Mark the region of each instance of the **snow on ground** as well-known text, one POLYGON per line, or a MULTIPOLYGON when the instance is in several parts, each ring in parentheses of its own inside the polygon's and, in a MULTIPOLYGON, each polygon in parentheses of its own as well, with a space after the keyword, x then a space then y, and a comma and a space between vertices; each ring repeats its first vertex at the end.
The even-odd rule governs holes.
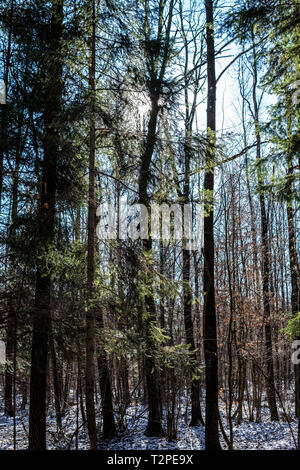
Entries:
MULTIPOLYGON (((149 438, 144 435, 147 421, 147 410, 141 406, 128 408, 126 412, 126 427, 116 438, 106 441, 99 439, 99 448, 110 450, 176 450, 199 450, 204 449, 204 430, 203 426, 189 427, 186 414, 182 413, 179 417, 177 441, 167 442, 166 438, 149 438)), ((265 406, 261 423, 250 422, 245 420, 239 425, 233 422, 234 448, 242 450, 281 450, 296 449, 292 434, 297 435, 297 423, 294 418, 289 424, 285 421, 270 422, 267 411, 265 406)), ((56 429, 55 413, 53 411, 47 419, 47 433, 48 449, 75 449, 76 421, 76 406, 71 406, 63 421, 63 433, 59 436, 56 429)), ((3 415, 3 406, 0 405, 0 450, 13 449, 13 418, 9 418, 3 415)), ((28 444, 28 407, 25 411, 19 412, 16 418, 16 449, 26 449, 28 444)), ((89 445, 87 431, 82 425, 78 433, 78 449, 88 449, 89 445)), ((224 418, 223 421, 225 430, 228 435, 228 427, 224 418)), ((227 447, 221 435, 221 440, 223 448, 227 447)))

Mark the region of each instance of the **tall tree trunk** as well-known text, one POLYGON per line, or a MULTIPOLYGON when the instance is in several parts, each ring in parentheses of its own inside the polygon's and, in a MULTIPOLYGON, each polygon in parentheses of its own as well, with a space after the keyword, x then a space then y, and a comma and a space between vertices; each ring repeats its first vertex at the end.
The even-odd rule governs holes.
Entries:
POLYGON ((56 353, 54 340, 53 331, 50 324, 49 343, 50 354, 52 366, 53 383, 56 417, 57 427, 60 431, 62 427, 62 412, 61 408, 62 402, 62 389, 59 376, 58 370, 57 357, 56 353))
POLYGON ((92 31, 90 40, 91 46, 91 64, 89 70, 89 101, 90 99, 89 112, 90 125, 89 134, 89 188, 88 211, 88 246, 87 269, 87 302, 86 325, 86 406, 88 431, 91 450, 97 450, 97 435, 94 398, 95 382, 95 305, 92 304, 94 296, 95 255, 95 227, 96 215, 95 192, 95 65, 96 22, 95 15, 95 1, 91 1, 92 31))
MULTIPOLYGON (((153 40, 150 36, 149 29, 145 30, 146 43, 147 65, 149 76, 148 88, 151 102, 150 113, 147 129, 147 133, 142 154, 138 185, 139 203, 149 208, 149 203, 148 188, 150 176, 150 169, 156 141, 156 132, 159 110, 159 100, 170 51, 170 35, 174 5, 174 1, 170 0, 166 30, 165 36, 162 41, 162 34, 164 11, 167 2, 160 2, 158 9, 158 35, 157 42, 159 49, 155 51, 151 51, 149 47, 153 40)), ((145 296, 145 313, 143 319, 143 325, 146 347, 144 362, 148 399, 148 422, 146 433, 149 436, 158 436, 162 434, 161 413, 160 399, 159 374, 155 362, 155 344, 152 335, 152 326, 156 321, 156 315, 154 298, 153 293, 153 272, 151 264, 147 271, 147 277, 144 278, 148 292, 145 296)), ((152 252, 152 240, 150 235, 149 239, 142 240, 143 252, 150 256, 152 252)), ((149 5, 147 1, 145 4, 145 19, 149 17, 149 5)))
MULTIPOLYGON (((290 263, 291 283, 291 303, 292 315, 297 315, 300 310, 300 296, 298 280, 299 267, 298 263, 295 239, 295 235, 294 216, 292 207, 289 204, 291 204, 291 201, 289 201, 287 209, 288 228, 289 248, 289 259, 290 263)), ((295 414, 298 419, 298 449, 300 449, 300 365, 296 363, 294 367, 295 375, 295 414)), ((300 340, 300 336, 295 339, 300 340)))
MULTIPOLYGON (((146 342, 146 351, 144 361, 146 382, 147 386, 148 406, 148 423, 146 433, 149 436, 159 436, 162 432, 161 417, 160 394, 158 379, 159 375, 156 367, 154 358, 155 352, 155 344, 151 333, 152 325, 156 320, 155 304, 152 291, 153 277, 150 265, 147 276, 148 293, 145 297, 145 312, 143 324, 146 342)), ((149 199, 147 191, 149 180, 150 167, 156 139, 156 129, 159 110, 158 101, 158 94, 153 90, 151 97, 151 109, 145 146, 142 158, 139 180, 139 203, 149 207, 149 199)), ((148 240, 142 240, 143 250, 146 253, 151 254, 152 250, 152 241, 150 237, 148 240)))
MULTIPOLYGON (((266 370, 266 386, 267 398, 272 421, 279 419, 276 401, 276 393, 274 381, 273 348, 272 339, 271 320, 270 316, 271 312, 270 303, 270 245, 268 235, 268 224, 266 210, 265 198, 263 190, 263 179, 261 169, 261 137, 259 119, 259 107, 256 93, 258 80, 257 69, 257 60, 255 47, 253 47, 253 71, 254 75, 253 86, 253 101, 254 109, 255 131, 257 142, 256 152, 258 181, 261 223, 262 251, 262 267, 263 301, 264 324, 265 338, 266 370)), ((254 34, 252 30, 252 42, 254 46, 254 34)))
MULTIPOLYGON (((291 110, 292 108, 289 96, 286 96, 286 101, 288 109, 287 118, 287 125, 289 144, 287 154, 287 164, 286 187, 287 207, 286 211, 287 215, 288 227, 289 257, 291 284, 291 313, 295 316, 300 310, 299 270, 299 266, 296 245, 296 234, 294 218, 293 201, 293 182, 294 178, 293 171, 293 154, 290 145, 292 141, 292 121, 291 110)), ((294 367, 295 377, 295 414, 298 419, 298 449, 300 449, 300 365, 296 363, 294 367)), ((300 340, 300 336, 295 339, 300 340)))
MULTIPOLYGON (((95 240, 96 218, 95 185, 95 113, 96 91, 95 81, 96 59, 96 20, 95 1, 93 0, 91 7, 92 11, 91 61, 91 65, 89 71, 90 116, 90 138, 89 161, 89 195, 88 218, 88 255, 87 278, 87 303, 88 301, 86 320, 86 405, 90 446, 92 450, 97 449, 97 435, 94 398, 95 382, 95 370, 94 366, 95 354, 95 340, 96 318, 97 318, 101 328, 103 327, 103 314, 101 306, 94 304, 95 290, 94 282, 95 272, 95 240)), ((97 351, 100 380, 100 388, 102 400, 103 424, 103 434, 106 439, 115 435, 115 428, 113 412, 111 387, 106 354, 102 348, 100 352, 97 351)))
MULTIPOLYGON (((109 371, 107 360, 107 356, 106 352, 102 346, 100 353, 97 354, 98 360, 99 377, 100 385, 100 390, 102 403, 103 425, 103 435, 104 439, 108 439, 115 436, 116 432, 113 409, 113 401, 109 371)), ((100 316, 99 320, 99 324, 100 328, 103 328, 103 321, 102 310, 100 316)))
MULTIPOLYGON (((44 116, 45 133, 43 142, 44 152, 42 183, 38 222, 39 238, 39 247, 47 252, 54 238, 56 194, 57 162, 59 147, 59 141, 57 120, 61 102, 62 88, 62 65, 60 57, 60 52, 63 23, 63 0, 56 0, 52 5, 51 33, 48 38, 49 43, 48 68, 48 75, 45 87, 45 94, 46 98, 44 116)), ((33 317, 33 327, 31 369, 30 392, 29 439, 29 450, 46 450, 46 395, 49 331, 51 316, 51 277, 43 265, 43 261, 39 261, 37 268, 36 280, 35 303, 33 317)))
POLYGON ((201 412, 200 401, 200 383, 199 378, 195 377, 199 374, 194 370, 197 364, 197 359, 194 335, 194 328, 192 314, 192 292, 190 282, 190 254, 189 250, 183 249, 183 270, 184 306, 184 318, 186 342, 190 347, 191 354, 190 358, 192 362, 190 374, 191 386, 191 403, 192 405, 190 426, 197 426, 200 424, 204 424, 201 412))
POLYGON ((215 61, 213 0, 205 0, 206 16, 207 68, 207 88, 208 92, 207 101, 207 140, 206 163, 204 180, 205 202, 205 208, 208 213, 204 218, 204 245, 203 249, 204 257, 204 280, 203 284, 204 296, 204 309, 203 313, 204 329, 204 347, 206 378, 206 405, 205 428, 205 445, 207 450, 216 450, 221 449, 218 430, 218 358, 217 335, 215 293, 214 268, 214 212, 213 208, 214 174, 215 142, 216 118, 216 88, 215 61))
MULTIPOLYGON (((182 273, 183 285, 183 301, 184 319, 186 342, 190 347, 191 355, 190 357, 192 362, 190 374, 191 386, 191 403, 192 405, 190 426, 196 426, 200 424, 204 424, 202 417, 200 403, 200 380, 194 376, 198 375, 194 369, 197 364, 197 357, 195 347, 194 332, 194 328, 192 314, 192 305, 193 297, 190 282, 190 268, 191 260, 190 251, 186 247, 186 240, 183 240, 183 269, 182 273)), ((187 131, 185 146, 185 175, 183 195, 184 204, 188 204, 189 200, 190 184, 189 186, 190 170, 190 135, 191 131, 187 128, 186 133, 187 131)))

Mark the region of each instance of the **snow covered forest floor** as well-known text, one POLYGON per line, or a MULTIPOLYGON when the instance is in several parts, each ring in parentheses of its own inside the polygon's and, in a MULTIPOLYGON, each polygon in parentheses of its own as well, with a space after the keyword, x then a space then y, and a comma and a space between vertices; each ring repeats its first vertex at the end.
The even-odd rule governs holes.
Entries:
MULTIPOLYGON (((141 406, 133 406, 126 409, 125 428, 116 438, 109 440, 99 440, 99 449, 116 450, 199 450, 204 449, 204 426, 192 427, 188 426, 189 418, 183 410, 179 415, 178 424, 178 433, 176 441, 168 442, 165 437, 159 438, 150 438, 144 435, 147 422, 147 409, 141 406)), ((290 423, 283 419, 278 422, 270 422, 267 406, 263 406, 261 423, 251 422, 245 419, 238 425, 233 419, 234 449, 245 450, 295 450, 295 443, 293 435, 296 439, 297 431, 297 421, 293 418, 290 423)), ((70 406, 63 420, 63 430, 61 434, 57 434, 55 411, 51 412, 47 419, 47 449, 76 449, 76 405, 70 406)), ((6 417, 3 413, 3 404, 1 401, 0 406, 0 450, 10 450, 14 448, 13 442, 14 430, 13 418, 6 417)), ((16 420, 16 450, 26 449, 28 444, 28 408, 17 413, 16 420)), ((77 448, 81 450, 89 449, 89 441, 86 428, 80 426, 77 438, 77 448)), ((225 415, 225 411, 220 405, 220 409, 226 434, 230 434, 225 415)), ((228 448, 220 432, 221 441, 223 449, 228 448)))

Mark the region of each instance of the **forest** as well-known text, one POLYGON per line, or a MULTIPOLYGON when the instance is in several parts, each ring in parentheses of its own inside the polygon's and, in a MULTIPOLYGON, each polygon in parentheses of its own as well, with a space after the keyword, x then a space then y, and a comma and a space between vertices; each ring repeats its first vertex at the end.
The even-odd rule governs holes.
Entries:
POLYGON ((171 450, 300 450, 300 293, 299 242, 300 226, 300 3, 296 0, 0 0, 0 450, 171 450))

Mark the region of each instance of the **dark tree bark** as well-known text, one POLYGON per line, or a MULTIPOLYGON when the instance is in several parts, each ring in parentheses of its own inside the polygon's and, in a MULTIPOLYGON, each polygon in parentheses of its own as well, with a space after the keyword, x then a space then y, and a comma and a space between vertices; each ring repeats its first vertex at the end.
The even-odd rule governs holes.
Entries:
POLYGON ((54 397, 56 416, 56 420, 58 429, 61 430, 62 426, 62 411, 61 407, 62 403, 62 389, 59 376, 58 369, 57 358, 53 334, 51 326, 50 327, 49 342, 50 352, 52 367, 53 383, 54 393, 54 397))
MULTIPOLYGON (((186 239, 183 242, 183 269, 182 273, 183 285, 183 303, 184 319, 186 342, 190 347, 191 355, 190 357, 192 362, 190 377, 191 383, 191 402, 192 406, 191 411, 191 417, 190 426, 197 426, 204 423, 202 416, 200 404, 200 380, 194 376, 197 375, 193 369, 197 366, 197 359, 194 335, 194 329, 192 311, 192 305, 193 297, 190 282, 190 272, 191 258, 190 251, 186 247, 186 239)), ((186 129, 187 135, 185 145, 185 173, 183 195, 184 204, 188 204, 189 200, 190 186, 189 182, 190 174, 190 130, 186 129)))
POLYGON ((206 403, 205 432, 206 450, 217 450, 221 449, 218 431, 218 358, 217 335, 215 293, 214 268, 214 215, 212 199, 214 188, 214 169, 215 147, 216 113, 216 89, 215 60, 214 31, 213 0, 206 0, 205 3, 207 29, 206 27, 207 57, 207 87, 208 91, 207 102, 207 141, 206 166, 204 180, 205 202, 205 209, 209 211, 204 218, 204 281, 203 285, 204 293, 204 347, 206 378, 206 403))
POLYGON ((183 249, 183 272, 184 294, 183 304, 184 310, 184 318, 186 342, 190 347, 191 354, 190 359, 192 360, 191 373, 191 402, 192 406, 191 411, 191 417, 190 426, 197 426, 200 424, 204 424, 201 412, 200 401, 200 383, 199 379, 193 376, 198 374, 192 369, 195 368, 197 364, 197 359, 195 342, 194 337, 194 328, 192 314, 192 293, 190 283, 190 263, 191 259, 189 250, 183 249))
POLYGON ((98 354, 98 362, 99 376, 101 397, 102 403, 103 425, 103 438, 106 439, 112 438, 116 433, 113 409, 113 401, 109 371, 107 361, 107 356, 105 351, 102 347, 101 350, 98 354))
MULTIPOLYGON (((290 206, 291 202, 289 201, 287 209, 288 228, 289 250, 290 271, 291 275, 291 303, 292 315, 296 315, 300 310, 300 301, 299 282, 298 278, 299 268, 296 248, 295 239, 295 235, 294 216, 292 207, 290 206)), ((294 367, 295 373, 295 414, 298 419, 298 447, 300 450, 300 365, 296 363, 294 367)), ((300 340, 300 336, 295 339, 300 340)))
MULTIPOLYGON (((61 103, 62 87, 62 65, 60 57, 60 50, 63 25, 63 0, 59 0, 52 3, 51 33, 47 39, 49 48, 47 67, 47 80, 45 84, 45 98, 44 123, 45 129, 43 139, 44 156, 39 213, 38 217, 39 243, 41 250, 47 251, 54 238, 56 196, 57 174, 57 163, 59 147, 59 138, 57 122, 61 103)), ((35 300, 35 305, 33 315, 33 327, 31 369, 30 392, 29 439, 29 450, 46 450, 46 394, 49 332, 51 317, 51 277, 41 261, 37 265, 35 300)))
POLYGON ((87 302, 86 325, 86 374, 85 378, 86 384, 86 406, 88 431, 90 442, 90 446, 91 450, 97 450, 97 435, 94 396, 95 386, 95 370, 94 366, 95 356, 95 305, 92 304, 94 295, 95 257, 95 227, 96 215, 95 192, 95 64, 96 30, 95 7, 95 1, 93 0, 91 4, 91 11, 92 31, 90 40, 91 46, 91 64, 89 70, 89 117, 90 121, 89 138, 89 183, 88 216, 88 245, 87 268, 87 302))
MULTIPOLYGON (((292 315, 295 316, 300 310, 300 300, 299 277, 299 264, 296 246, 296 234, 294 218, 293 199, 293 183, 294 179, 293 160, 293 153, 290 147, 290 142, 292 142, 292 119, 291 112, 292 108, 289 95, 286 98, 288 108, 287 119, 287 126, 289 141, 289 144, 287 152, 287 164, 286 187, 287 207, 286 209, 288 225, 289 262, 291 281, 291 305, 292 315)), ((298 449, 300 449, 300 364, 294 364, 295 380, 295 414, 298 419, 298 449)), ((300 336, 295 339, 300 340, 300 336)))

